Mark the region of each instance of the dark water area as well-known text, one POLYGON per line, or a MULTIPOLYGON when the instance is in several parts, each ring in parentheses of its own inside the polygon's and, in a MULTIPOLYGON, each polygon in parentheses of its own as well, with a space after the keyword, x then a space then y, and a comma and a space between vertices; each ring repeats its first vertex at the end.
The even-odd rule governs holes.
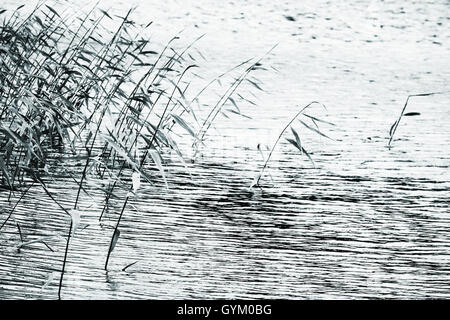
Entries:
MULTIPOLYGON (((162 3, 143 2, 136 12, 137 18, 155 20, 155 33, 161 41, 186 27, 193 39, 197 34, 208 33, 197 46, 207 59, 202 66, 207 79, 252 56, 262 54, 277 42, 279 47, 267 57, 267 64, 277 69, 260 75, 265 92, 256 97, 256 105, 242 105, 241 110, 252 118, 223 118, 208 136, 201 155, 194 164, 187 161, 188 170, 176 161, 165 164, 169 190, 165 186, 156 168, 149 168, 155 184, 142 184, 142 191, 130 200, 122 222, 120 239, 113 253, 108 272, 104 267, 108 246, 125 194, 112 201, 102 221, 98 222, 105 196, 97 187, 108 185, 108 181, 88 179, 80 201, 81 224, 71 241, 62 291, 62 299, 149 299, 270 298, 325 299, 384 298, 409 299, 450 297, 450 147, 450 94, 412 98, 408 109, 422 114, 403 119, 391 149, 387 148, 389 129, 398 116, 408 94, 449 90, 450 68, 450 3, 446 1, 404 3, 400 1, 300 2, 190 2, 169 0, 162 3), (324 119, 337 125, 325 128, 332 141, 302 131, 302 136, 316 164, 315 168, 285 141, 278 146, 260 188, 247 188, 264 163, 256 145, 272 146, 280 131, 300 107, 313 100, 319 100, 327 106, 327 111, 315 111, 324 119)), ((13 216, 0 232, 0 299, 56 299, 69 219, 39 187, 33 186, 17 207, 13 216), (24 243, 46 236, 45 242, 32 243, 17 250, 21 242, 16 223, 20 225, 24 243)), ((50 167, 51 190, 63 206, 70 208, 75 200, 77 185, 65 171, 52 171, 50 167)), ((9 191, 0 189, 0 226, 21 195, 16 191, 9 201, 9 191)), ((68 162, 65 168, 72 173, 81 170, 77 164, 68 162)), ((114 11, 129 5, 115 0, 114 11)), ((14 4, 18 1, 7 1, 5 7, 14 4)))

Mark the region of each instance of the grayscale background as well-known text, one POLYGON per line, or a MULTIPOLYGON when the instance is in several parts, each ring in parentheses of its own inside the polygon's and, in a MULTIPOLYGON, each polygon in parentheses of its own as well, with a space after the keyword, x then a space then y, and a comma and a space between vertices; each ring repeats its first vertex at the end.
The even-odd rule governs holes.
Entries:
MULTIPOLYGON (((148 32, 158 49, 181 30, 180 39, 175 45, 182 48, 205 33, 195 46, 205 59, 198 60, 198 86, 244 60, 263 55, 274 45, 279 45, 262 60, 268 70, 257 74, 262 91, 253 89, 252 103, 240 104, 241 112, 250 117, 222 117, 207 137, 199 161, 189 164, 191 177, 179 163, 167 164, 168 189, 150 186, 130 205, 122 223, 120 245, 116 248, 108 272, 102 268, 112 231, 96 221, 103 198, 83 198, 81 222, 84 227, 73 239, 67 262, 62 298, 67 299, 260 299, 450 298, 450 94, 411 98, 408 109, 421 115, 402 119, 391 149, 387 148, 390 127, 398 117, 408 95, 450 90, 450 1, 360 1, 269 1, 157 0, 125 1, 101 1, 98 6, 120 16, 135 5, 133 18, 143 23, 154 21, 148 32), (322 102, 328 109, 315 108, 315 114, 336 125, 323 127, 332 140, 303 131, 303 140, 315 162, 316 168, 283 139, 276 149, 264 180, 264 189, 247 189, 263 163, 257 144, 267 153, 286 124, 300 108, 313 100, 322 102), (134 262, 125 272, 121 269, 134 262)), ((54 239, 54 253, 40 244, 18 251, 14 249, 18 240, 12 224, 0 232, 0 299, 55 299, 65 240, 54 239)), ((15 216, 28 240, 61 232, 68 223, 54 218, 57 207, 37 188, 17 207, 15 216)), ((61 173, 60 184, 52 187, 62 202, 73 197, 77 185, 61 173)), ((86 10, 95 4, 89 1, 58 1, 51 4, 68 13, 86 10)), ((9 205, 6 192, 0 192, 0 224, 9 205)), ((24 1, 3 0, 1 6, 10 9, 24 1)), ((214 101, 216 95, 212 93, 202 101, 214 101)))

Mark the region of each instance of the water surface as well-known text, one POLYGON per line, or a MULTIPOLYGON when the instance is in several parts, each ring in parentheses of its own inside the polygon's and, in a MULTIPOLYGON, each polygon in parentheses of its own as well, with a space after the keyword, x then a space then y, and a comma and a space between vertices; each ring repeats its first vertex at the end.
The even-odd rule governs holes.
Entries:
MULTIPOLYGON (((338 298, 448 298, 450 286, 450 215, 449 206, 450 122, 449 95, 414 98, 408 108, 422 115, 403 119, 392 150, 386 148, 389 128, 398 115, 408 94, 448 90, 450 75, 450 2, 353 1, 343 2, 313 1, 241 1, 168 1, 135 1, 139 5, 134 16, 141 21, 154 21, 155 42, 162 43, 184 28, 186 44, 205 32, 205 37, 196 45, 207 60, 202 62, 202 75, 208 80, 247 58, 262 54, 275 44, 280 44, 263 62, 279 70, 258 74, 265 92, 255 98, 256 105, 240 105, 241 109, 251 120, 237 117, 221 119, 209 135, 198 162, 189 165, 192 178, 180 163, 167 164, 169 192, 154 169, 155 183, 131 201, 121 225, 121 238, 113 253, 109 272, 103 269, 113 225, 121 206, 121 201, 114 201, 102 223, 97 223, 104 196, 93 186, 100 181, 87 182, 92 197, 83 196, 81 226, 71 243, 62 296, 66 299, 277 298, 331 299, 338 298), (284 141, 276 150, 270 172, 273 182, 266 176, 263 190, 247 188, 263 163, 256 144, 272 145, 281 129, 299 108, 312 100, 320 100, 329 111, 315 111, 323 118, 336 124, 325 130, 335 141, 318 138, 303 130, 304 140, 316 163, 316 169, 284 141)), ((12 219, 0 233, 0 299, 56 299, 65 242, 57 237, 46 242, 52 250, 40 243, 16 251, 20 240, 15 223, 12 219), (44 286, 53 272, 55 278, 44 286)), ((25 242, 43 236, 67 233, 68 220, 41 189, 33 187, 16 209, 15 220, 20 224, 25 242)), ((70 208, 75 198, 76 184, 62 172, 53 172, 54 178, 60 181, 51 188, 62 204, 70 208)), ((1 224, 19 196, 8 203, 8 193, 0 191, 1 224)), ((113 1, 114 12, 125 12, 130 2, 113 1)), ((7 0, 6 8, 19 3, 7 0)), ((100 4, 107 9, 111 1, 100 4)))

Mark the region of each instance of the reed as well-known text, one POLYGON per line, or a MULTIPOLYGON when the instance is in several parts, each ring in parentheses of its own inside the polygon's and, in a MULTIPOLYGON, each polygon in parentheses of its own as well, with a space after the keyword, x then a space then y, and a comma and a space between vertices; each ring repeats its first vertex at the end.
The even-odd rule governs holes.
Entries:
POLYGON ((403 107, 399 116, 396 121, 392 124, 389 131, 389 135, 388 148, 391 148, 392 142, 395 134, 402 118, 406 116, 417 116, 421 114, 418 112, 405 112, 410 99, 414 97, 422 97, 436 95, 450 93, 450 91, 442 91, 440 92, 434 92, 418 94, 413 94, 408 96, 403 107))
MULTIPOLYGON (((321 131, 320 130, 318 123, 319 122, 325 123, 330 125, 334 125, 334 124, 309 115, 304 113, 308 109, 315 105, 322 106, 326 111, 326 107, 321 103, 316 101, 312 101, 305 106, 300 109, 291 119, 282 130, 278 136, 269 153, 260 171, 256 176, 249 187, 250 188, 256 186, 260 187, 260 181, 263 177, 270 160, 275 149, 284 135, 286 131, 290 128, 294 139, 290 138, 286 138, 287 141, 300 151, 300 154, 305 155, 311 162, 315 167, 315 164, 312 158, 305 148, 301 141, 300 137, 297 131, 292 126, 294 121, 298 120, 303 126, 317 134, 332 140, 334 140, 328 136, 321 131), (300 118, 302 116, 311 122, 311 124, 308 124, 300 118)), ((262 152, 260 148, 257 149, 262 152)), ((264 160, 264 154, 263 157, 264 160)))
POLYGON ((79 209, 84 194, 91 196, 85 187, 87 181, 101 179, 108 182, 108 187, 94 186, 105 194, 105 203, 98 220, 104 216, 111 198, 121 199, 117 194, 125 194, 115 225, 106 256, 105 269, 119 240, 121 222, 128 203, 137 193, 142 179, 151 184, 155 180, 147 171, 155 167, 166 182, 163 154, 165 150, 174 150, 182 162, 185 157, 176 143, 175 128, 182 130, 194 140, 193 149, 196 155, 210 127, 222 115, 241 114, 237 104, 246 99, 238 90, 246 80, 256 88, 262 90, 256 81, 248 77, 257 70, 265 70, 260 59, 249 59, 214 78, 198 92, 190 93, 190 83, 200 77, 193 72, 197 67, 196 56, 191 50, 202 35, 181 50, 175 49, 174 45, 180 38, 180 34, 176 35, 162 48, 151 43, 145 35, 152 23, 140 24, 132 20, 132 8, 123 16, 115 16, 94 6, 86 14, 73 16, 59 12, 41 1, 26 17, 21 14, 22 6, 13 11, 0 10, 1 25, 0 30, 0 186, 9 190, 9 197, 25 188, 0 228, 4 227, 20 202, 33 185, 40 185, 65 216, 70 217, 57 298, 61 298, 64 275, 72 237, 80 219, 79 209), (70 209, 64 207, 50 191, 44 179, 52 176, 47 168, 51 165, 58 171, 66 173, 77 185, 77 191, 70 209), (194 107, 200 97, 214 84, 222 84, 227 75, 233 78, 208 113, 206 119, 201 119, 194 107), (83 160, 82 169, 66 168, 66 162, 83 160), (117 26, 112 32, 106 25, 106 21, 117 26), (233 109, 225 109, 224 105, 233 105, 233 109))

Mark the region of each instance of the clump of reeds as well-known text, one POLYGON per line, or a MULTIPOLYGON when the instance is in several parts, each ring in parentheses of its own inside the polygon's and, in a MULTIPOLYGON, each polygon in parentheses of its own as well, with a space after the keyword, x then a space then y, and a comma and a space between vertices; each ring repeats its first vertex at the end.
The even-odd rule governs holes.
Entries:
POLYGON ((152 43, 143 35, 152 23, 140 24, 131 20, 132 9, 123 16, 116 16, 95 7, 83 16, 73 18, 59 13, 50 6, 41 3, 24 19, 20 13, 23 6, 11 13, 0 9, 0 15, 3 19, 0 29, 0 184, 12 192, 25 185, 27 176, 43 188, 48 196, 70 217, 70 222, 58 296, 60 295, 70 238, 80 218, 78 208, 85 181, 92 176, 108 181, 108 188, 97 187, 105 193, 105 203, 99 219, 103 217, 111 197, 115 197, 117 187, 125 191, 126 195, 112 234, 104 269, 120 236, 119 226, 129 200, 138 190, 141 179, 151 182, 152 178, 147 171, 148 166, 156 166, 165 180, 163 149, 172 149, 183 161, 183 156, 173 134, 174 126, 181 128, 194 139, 194 150, 196 155, 206 134, 218 115, 229 112, 240 114, 234 95, 245 79, 260 90, 258 83, 247 78, 252 71, 263 69, 261 60, 247 60, 215 78, 194 95, 194 99, 188 99, 189 87, 194 76, 192 70, 197 67, 194 55, 187 52, 199 38, 179 52, 171 46, 179 37, 175 36, 161 49, 151 47, 152 43), (49 174, 48 166, 56 164, 76 181, 78 189, 71 209, 64 208, 49 191, 44 178, 49 174), (231 72, 240 72, 234 78, 204 120, 199 119, 193 107, 200 95, 231 72), (70 160, 84 161, 81 171, 68 172, 63 163, 70 160), (115 23, 116 29, 111 31, 104 26, 105 19, 115 23), (56 151, 64 156, 58 160, 53 156, 56 151), (225 105, 235 106, 230 109, 224 109, 225 105))

